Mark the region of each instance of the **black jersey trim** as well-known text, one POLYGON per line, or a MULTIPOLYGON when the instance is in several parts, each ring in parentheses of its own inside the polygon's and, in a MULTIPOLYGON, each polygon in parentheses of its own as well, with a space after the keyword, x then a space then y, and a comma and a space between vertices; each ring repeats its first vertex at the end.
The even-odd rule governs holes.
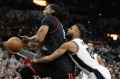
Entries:
POLYGON ((79 49, 80 49, 77 43, 73 40, 74 41, 71 41, 75 43, 77 47, 77 51, 76 52, 71 55, 73 55, 77 54, 79 49))
POLYGON ((78 63, 81 67, 89 71, 89 72, 93 72, 95 70, 89 66, 88 65, 84 63, 84 61, 77 57, 79 56, 75 55, 77 54, 73 55, 73 57, 78 63))
POLYGON ((101 73, 96 69, 91 68, 91 67, 84 63, 85 62, 81 60, 81 58, 80 60, 76 54, 71 56, 76 60, 74 61, 77 61, 80 66, 90 72, 92 72, 96 75, 97 79, 105 79, 101 73))

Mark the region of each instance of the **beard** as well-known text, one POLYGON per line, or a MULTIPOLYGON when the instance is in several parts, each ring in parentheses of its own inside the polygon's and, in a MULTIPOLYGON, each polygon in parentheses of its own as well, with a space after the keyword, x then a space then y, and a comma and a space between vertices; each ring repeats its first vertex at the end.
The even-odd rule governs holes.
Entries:
POLYGON ((65 37, 66 37, 67 41, 70 41, 72 39, 72 35, 69 33, 67 33, 65 37))

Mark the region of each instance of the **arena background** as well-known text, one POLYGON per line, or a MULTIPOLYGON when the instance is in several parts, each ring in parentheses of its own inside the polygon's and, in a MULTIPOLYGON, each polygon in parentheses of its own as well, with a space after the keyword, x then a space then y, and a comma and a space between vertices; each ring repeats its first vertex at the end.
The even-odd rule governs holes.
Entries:
MULTIPOLYGON (((47 0, 47 3, 54 3, 58 5, 62 8, 65 17, 62 23, 63 23, 65 29, 69 26, 77 22, 80 22, 84 24, 89 32, 89 42, 90 40, 93 44, 94 43, 96 50, 103 58, 106 62, 106 64, 110 71, 112 75, 112 79, 120 79, 120 4, 119 6, 120 1, 118 0, 72 0, 47 0)), ((45 6, 41 6, 37 4, 36 4, 31 0, 0 0, 0 55, 0 60, 2 64, 0 64, 0 75, 2 75, 1 78, 6 75, 7 71, 5 74, 3 74, 4 70, 3 66, 8 64, 8 60, 13 59, 12 57, 13 55, 7 53, 3 46, 3 42, 7 40, 11 37, 15 36, 19 37, 23 35, 26 35, 31 36, 35 34, 40 26, 40 22, 42 18, 42 10, 43 10, 45 6), (4 64, 3 62, 4 60, 4 64)), ((15 62, 19 63, 22 59, 17 55, 15 55, 16 59, 15 58, 15 62)), ((16 65, 12 65, 13 70, 16 65)), ((22 52, 26 52, 29 50, 25 50, 22 52)))

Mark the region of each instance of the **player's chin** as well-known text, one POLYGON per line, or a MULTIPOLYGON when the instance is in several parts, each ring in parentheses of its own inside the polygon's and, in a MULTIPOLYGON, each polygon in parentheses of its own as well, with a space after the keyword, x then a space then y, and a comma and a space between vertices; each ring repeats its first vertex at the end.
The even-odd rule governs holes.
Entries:
POLYGON ((67 33, 66 36, 67 39, 71 39, 72 37, 73 36, 69 33, 67 33))

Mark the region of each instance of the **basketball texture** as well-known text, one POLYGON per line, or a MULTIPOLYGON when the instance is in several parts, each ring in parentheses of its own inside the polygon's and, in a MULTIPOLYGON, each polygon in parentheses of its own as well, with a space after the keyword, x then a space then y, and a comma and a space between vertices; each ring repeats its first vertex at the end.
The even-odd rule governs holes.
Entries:
POLYGON ((12 37, 8 39, 9 40, 5 42, 5 46, 7 50, 11 53, 15 54, 20 51, 21 51, 21 50, 23 47, 23 43, 21 39, 17 37, 12 37))

